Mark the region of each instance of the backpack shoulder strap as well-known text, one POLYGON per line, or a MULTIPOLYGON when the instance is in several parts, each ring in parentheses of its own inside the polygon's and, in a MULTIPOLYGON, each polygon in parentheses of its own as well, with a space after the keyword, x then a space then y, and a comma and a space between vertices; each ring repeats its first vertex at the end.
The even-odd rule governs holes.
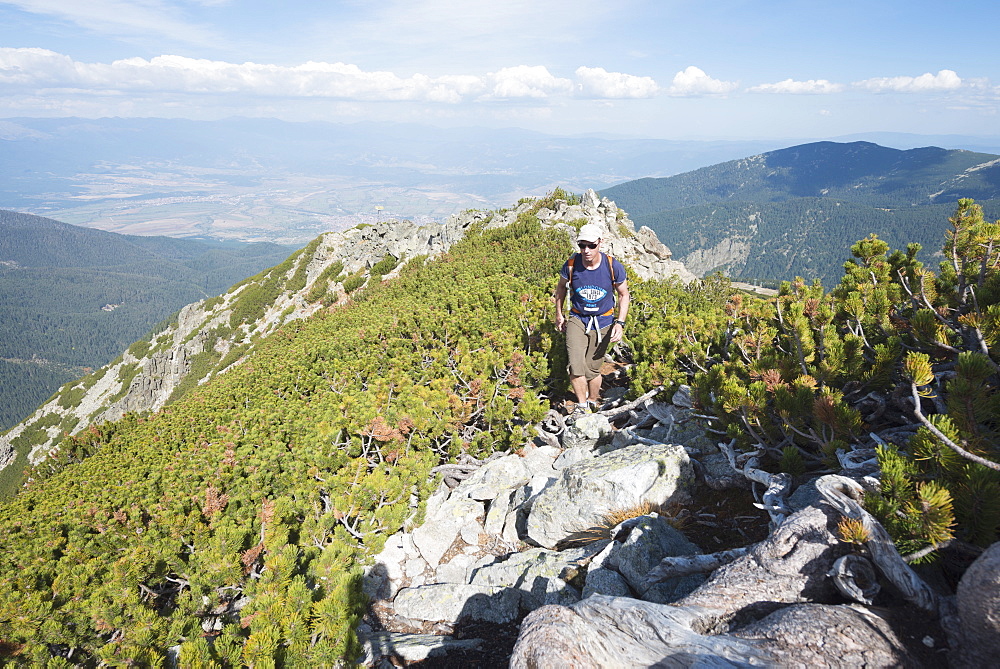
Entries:
POLYGON ((606 262, 607 262, 612 284, 613 286, 615 283, 615 275, 613 263, 614 261, 613 257, 608 254, 604 254, 606 262))
POLYGON ((572 282, 573 273, 575 262, 577 256, 574 252, 567 261, 568 265, 568 271, 567 286, 571 286, 572 282))

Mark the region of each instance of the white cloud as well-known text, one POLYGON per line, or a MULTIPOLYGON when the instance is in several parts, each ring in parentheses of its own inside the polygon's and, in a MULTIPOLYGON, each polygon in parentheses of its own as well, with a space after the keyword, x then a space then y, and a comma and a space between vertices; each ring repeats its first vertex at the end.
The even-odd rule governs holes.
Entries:
POLYGON ((941 70, 936 74, 926 73, 916 77, 902 76, 873 78, 853 83, 857 87, 874 93, 891 92, 915 92, 913 93, 956 90, 962 86, 962 80, 954 70, 941 70))
POLYGON ((0 84, 20 88, 57 88, 102 93, 113 91, 133 93, 139 91, 160 92, 232 94, 236 93, 262 96, 309 97, 362 100, 418 100, 453 103, 484 90, 486 86, 480 77, 455 75, 433 78, 418 74, 405 79, 390 72, 367 72, 351 64, 310 62, 292 67, 247 62, 239 64, 169 55, 159 56, 151 59, 133 58, 102 64, 78 63, 61 54, 41 49, 20 49, 0 48, 0 84))
POLYGON ((567 79, 555 77, 543 66, 517 66, 502 69, 486 76, 489 92, 488 97, 500 99, 517 98, 544 98, 554 93, 564 93, 572 90, 572 82, 567 79))
POLYGON ((694 66, 689 66, 684 70, 677 73, 667 91, 670 95, 679 96, 724 95, 736 89, 738 85, 736 82, 729 82, 712 78, 699 68, 694 66))
POLYGON ((748 92, 759 93, 788 94, 830 94, 844 91, 844 85, 830 82, 824 79, 801 81, 796 81, 790 78, 779 82, 768 84, 762 84, 748 88, 748 92))
POLYGON ((163 55, 148 59, 136 57, 105 63, 83 63, 48 49, 0 48, 0 88, 17 91, 59 90, 95 94, 204 94, 300 98, 320 98, 362 101, 412 101, 456 104, 468 100, 546 99, 578 93, 594 98, 648 98, 659 90, 654 79, 581 66, 576 71, 576 81, 553 75, 546 67, 524 65, 504 68, 484 75, 447 75, 432 77, 420 73, 405 77, 386 71, 366 71, 354 64, 311 61, 293 66, 249 62, 234 63, 172 55, 163 55))
POLYGON ((602 68, 592 68, 581 66, 575 72, 578 83, 578 90, 587 97, 602 98, 647 98, 652 97, 659 91, 659 87, 652 78, 607 71, 602 68))
MULTIPOLYGON (((653 78, 583 66, 576 69, 574 79, 556 76, 544 66, 518 65, 480 75, 450 74, 433 77, 419 73, 404 77, 389 71, 368 71, 350 63, 312 61, 292 66, 249 62, 235 63, 166 54, 149 59, 134 57, 106 63, 85 63, 43 48, 0 48, 0 91, 38 95, 160 95, 165 99, 172 95, 211 95, 268 98, 313 99, 356 101, 403 101, 452 104, 520 99, 525 100, 550 101, 559 97, 581 97, 606 100, 651 98, 662 91, 653 78)), ((719 95, 734 89, 735 84, 714 80, 693 66, 678 74, 668 92, 673 95, 719 95)))
POLYGON ((37 87, 64 86, 79 79, 76 64, 68 57, 48 50, 37 48, 0 48, 0 84, 14 85, 32 88, 37 87))

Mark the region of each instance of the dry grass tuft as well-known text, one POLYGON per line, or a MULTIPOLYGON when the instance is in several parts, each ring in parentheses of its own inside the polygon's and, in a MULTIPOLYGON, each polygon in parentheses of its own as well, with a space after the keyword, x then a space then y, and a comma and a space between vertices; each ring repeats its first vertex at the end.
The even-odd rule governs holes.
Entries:
POLYGON ((647 501, 642 501, 634 505, 613 509, 603 515, 599 522, 591 527, 573 534, 561 543, 561 548, 575 547, 587 545, 612 538, 612 531, 620 524, 628 520, 652 514, 656 514, 665 519, 675 528, 680 529, 685 523, 686 515, 678 504, 672 504, 663 506, 647 501))

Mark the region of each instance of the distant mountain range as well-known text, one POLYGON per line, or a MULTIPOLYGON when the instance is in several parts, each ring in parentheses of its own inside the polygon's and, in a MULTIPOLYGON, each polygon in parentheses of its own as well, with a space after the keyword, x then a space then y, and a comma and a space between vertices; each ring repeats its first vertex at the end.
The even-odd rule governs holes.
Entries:
MULTIPOLYGON (((12 118, 0 120, 0 207, 46 216, 70 223, 122 233, 303 244, 322 233, 389 218, 407 218, 423 224, 471 208, 487 209, 507 206, 525 196, 543 196, 558 186, 573 192, 604 188, 642 177, 665 177, 798 143, 803 140, 672 140, 617 136, 557 136, 511 128, 445 128, 407 123, 294 123, 270 119, 233 118, 213 121, 152 118, 12 118)), ((902 134, 854 137, 903 148, 929 144, 1000 153, 1000 138, 951 136, 928 138, 902 134)))
POLYGON ((322 232, 340 230, 381 218, 440 219, 469 208, 498 208, 527 195, 541 196, 559 186, 577 193, 643 176, 669 175, 775 147, 768 141, 677 141, 631 138, 553 136, 519 129, 451 128, 399 123, 294 123, 271 119, 234 118, 216 121, 146 118, 56 119, 18 118, 0 120, 0 208, 14 209, 115 232, 304 244, 322 232))
POLYGON ((86 367, 100 367, 184 305, 220 293, 238 281, 283 261, 293 248, 268 243, 244 244, 123 235, 70 225, 42 217, 0 210, 0 431, 11 426, 49 397, 60 385, 83 374, 86 367))
POLYGON ((734 278, 750 280, 783 280, 801 276, 808 279, 819 278, 829 287, 838 281, 851 244, 873 232, 897 249, 911 242, 921 243, 925 262, 941 248, 948 222, 959 198, 973 198, 983 206, 988 218, 1000 218, 1000 155, 928 147, 900 150, 860 141, 851 143, 817 142, 734 160, 667 178, 646 178, 624 183, 600 192, 626 211, 636 223, 649 226, 696 275, 722 271, 734 278))

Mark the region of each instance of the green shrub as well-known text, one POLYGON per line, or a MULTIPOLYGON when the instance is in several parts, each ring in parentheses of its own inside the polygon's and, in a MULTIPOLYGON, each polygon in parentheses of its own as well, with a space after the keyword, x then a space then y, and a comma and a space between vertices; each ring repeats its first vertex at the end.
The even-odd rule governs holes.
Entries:
POLYGON ((73 383, 65 385, 58 395, 58 403, 62 408, 67 409, 76 405, 84 398, 87 392, 87 388, 73 383))
POLYGON ((127 350, 129 354, 136 358, 141 359, 146 357, 151 348, 151 342, 148 340, 141 340, 132 344, 127 350))
POLYGON ((383 259, 373 265, 370 270, 370 276, 382 276, 392 271, 398 264, 399 260, 390 254, 387 254, 383 259))
POLYGON ((367 279, 364 274, 360 272, 349 276, 343 281, 343 287, 346 293, 352 293, 363 285, 364 285, 367 279))

